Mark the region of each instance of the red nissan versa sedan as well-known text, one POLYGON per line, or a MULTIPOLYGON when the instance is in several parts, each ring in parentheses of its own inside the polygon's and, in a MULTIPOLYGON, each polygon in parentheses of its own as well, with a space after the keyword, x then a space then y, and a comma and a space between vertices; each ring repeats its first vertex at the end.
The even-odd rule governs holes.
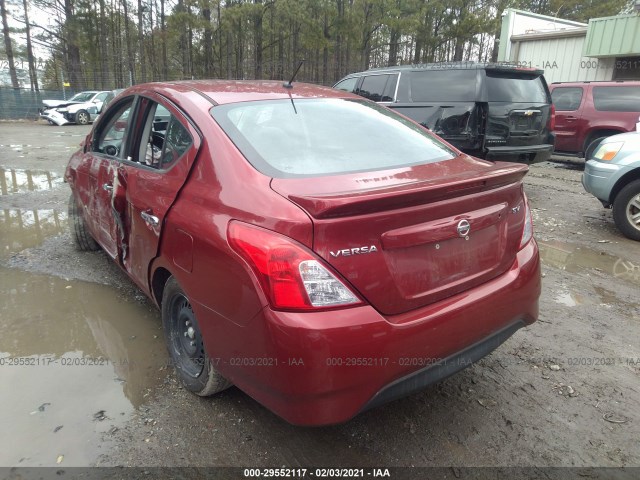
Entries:
POLYGON ((288 86, 275 82, 191 81, 133 86, 114 99, 67 166, 66 179, 71 187, 70 216, 78 246, 83 249, 103 248, 160 307, 170 357, 185 388, 201 396, 213 394, 233 384, 292 424, 319 425, 343 422, 365 410, 416 391, 455 372, 488 354, 520 328, 537 320, 540 287, 539 252, 532 235, 532 217, 523 190, 524 165, 480 160, 460 152, 417 124, 373 102, 339 90, 303 84, 288 86))

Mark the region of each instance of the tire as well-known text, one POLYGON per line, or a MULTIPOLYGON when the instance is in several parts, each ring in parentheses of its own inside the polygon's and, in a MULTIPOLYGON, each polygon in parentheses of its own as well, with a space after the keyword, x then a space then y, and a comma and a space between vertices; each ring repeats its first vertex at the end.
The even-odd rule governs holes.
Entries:
POLYGON ((619 192, 614 201, 613 208, 613 219, 618 229, 627 237, 633 240, 640 241, 640 180, 635 180, 628 184, 619 192))
POLYGON ((68 216, 73 238, 78 249, 82 251, 97 251, 100 247, 88 231, 82 212, 78 206, 75 197, 72 192, 69 200, 68 209, 68 216))
POLYGON ((586 149, 585 150, 585 161, 589 160, 593 155, 602 141, 607 138, 609 137, 606 136, 602 136, 600 137, 593 139, 595 140, 590 141, 586 149))
POLYGON ((75 123, 81 125, 87 125, 90 121, 90 117, 89 113, 85 110, 79 110, 75 115, 75 123))
POLYGON ((177 375, 186 389, 199 396, 209 396, 229 388, 232 384, 215 369, 204 346, 201 333, 194 313, 187 296, 174 277, 170 277, 167 281, 163 292, 161 308, 162 312, 162 321, 168 350, 177 375))

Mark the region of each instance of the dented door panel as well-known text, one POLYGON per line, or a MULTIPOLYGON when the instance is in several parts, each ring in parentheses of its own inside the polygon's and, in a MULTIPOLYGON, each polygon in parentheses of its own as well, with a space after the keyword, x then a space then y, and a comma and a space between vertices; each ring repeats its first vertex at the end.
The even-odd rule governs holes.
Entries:
POLYGON ((482 148, 482 135, 481 126, 482 110, 479 104, 472 102, 451 102, 449 103, 434 103, 428 104, 406 103, 389 105, 391 108, 419 123, 463 151, 471 153, 482 148))

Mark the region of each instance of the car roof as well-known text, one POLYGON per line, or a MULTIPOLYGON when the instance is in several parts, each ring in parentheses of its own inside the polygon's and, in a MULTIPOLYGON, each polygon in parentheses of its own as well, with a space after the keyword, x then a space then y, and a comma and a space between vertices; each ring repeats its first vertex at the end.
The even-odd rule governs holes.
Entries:
POLYGON ((379 67, 359 72, 355 72, 343 78, 354 76, 360 76, 364 74, 415 71, 413 72, 424 71, 434 71, 467 70, 499 70, 519 72, 531 74, 543 74, 544 70, 535 68, 521 66, 515 63, 491 63, 479 62, 464 61, 460 62, 446 62, 404 65, 387 67, 379 67))
POLYGON ((554 82, 549 85, 549 87, 568 86, 579 86, 589 84, 593 84, 599 86, 640 86, 640 81, 614 80, 609 81, 585 81, 563 82, 554 82))
POLYGON ((151 90, 159 93, 170 90, 178 96, 195 92, 208 99, 212 104, 217 105, 250 101, 286 99, 323 98, 352 98, 361 99, 361 97, 346 92, 323 86, 294 82, 291 88, 284 87, 281 81, 211 80, 188 80, 184 81, 148 83, 136 86, 131 89, 131 93, 135 93, 139 90, 151 90))

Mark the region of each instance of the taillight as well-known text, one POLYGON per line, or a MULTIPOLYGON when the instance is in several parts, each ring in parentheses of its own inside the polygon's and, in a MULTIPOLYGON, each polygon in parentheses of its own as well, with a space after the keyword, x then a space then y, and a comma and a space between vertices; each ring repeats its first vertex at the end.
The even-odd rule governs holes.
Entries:
POLYGON ((556 112, 555 106, 552 102, 550 112, 549 128, 549 131, 555 131, 556 117, 555 111, 556 112))
POLYGON ((533 235, 533 226, 532 215, 527 198, 525 197, 524 201, 525 207, 525 218, 523 232, 520 245, 520 250, 532 239, 533 235))
POLYGON ((322 260, 297 242, 280 234, 236 221, 231 221, 228 228, 228 240, 230 245, 249 265, 256 275, 273 308, 281 310, 314 310, 359 305, 363 302, 323 264, 322 260))

